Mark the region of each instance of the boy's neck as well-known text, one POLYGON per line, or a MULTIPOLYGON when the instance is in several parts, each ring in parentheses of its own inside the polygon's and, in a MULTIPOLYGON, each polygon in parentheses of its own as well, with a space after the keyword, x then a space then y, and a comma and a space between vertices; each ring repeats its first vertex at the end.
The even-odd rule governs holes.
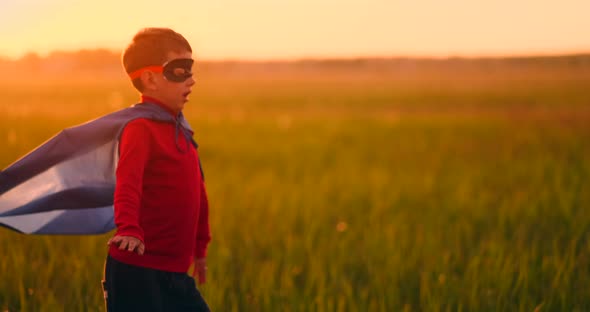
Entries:
POLYGON ((140 102, 143 103, 153 103, 163 108, 175 117, 181 112, 176 112, 173 110, 167 105, 153 96, 142 94, 140 98, 140 102))

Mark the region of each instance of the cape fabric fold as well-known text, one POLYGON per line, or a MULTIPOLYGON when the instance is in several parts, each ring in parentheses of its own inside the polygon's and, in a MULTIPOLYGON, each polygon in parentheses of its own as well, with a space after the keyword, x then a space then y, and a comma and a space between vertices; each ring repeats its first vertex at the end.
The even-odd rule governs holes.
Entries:
POLYGON ((149 103, 141 103, 75 127, 67 128, 0 172, 0 225, 22 233, 35 234, 98 234, 107 232, 115 228, 114 220, 113 199, 118 158, 118 142, 121 133, 127 123, 138 118, 146 118, 161 122, 173 123, 197 147, 196 143, 192 139, 192 130, 182 115, 177 120, 169 113, 157 105, 149 103))

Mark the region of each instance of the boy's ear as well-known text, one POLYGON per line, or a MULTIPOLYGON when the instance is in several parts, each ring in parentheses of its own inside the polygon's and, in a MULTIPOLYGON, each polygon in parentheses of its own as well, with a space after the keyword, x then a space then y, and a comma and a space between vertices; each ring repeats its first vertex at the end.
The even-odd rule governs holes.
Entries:
POLYGON ((155 76, 153 72, 149 71, 145 71, 141 74, 140 78, 144 89, 147 90, 155 90, 156 88, 155 80, 155 76))

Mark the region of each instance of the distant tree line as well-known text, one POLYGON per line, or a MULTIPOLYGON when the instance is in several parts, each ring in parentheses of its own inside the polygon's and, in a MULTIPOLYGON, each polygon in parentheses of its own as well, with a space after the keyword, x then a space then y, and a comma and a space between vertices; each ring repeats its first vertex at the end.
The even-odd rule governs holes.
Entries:
MULTIPOLYGON (((214 70, 226 73, 239 72, 259 72, 266 73, 291 71, 295 69, 300 71, 313 70, 375 70, 380 71, 417 70, 423 69, 430 70, 438 70, 471 69, 484 70, 488 68, 540 67, 557 68, 590 68, 590 53, 583 54, 556 56, 502 57, 464 58, 460 57, 442 58, 423 58, 401 57, 330 59, 305 59, 285 61, 242 61, 236 60, 214 61, 197 61, 197 66, 202 70, 214 70)), ((22 73, 71 74, 81 73, 92 74, 115 74, 122 75, 122 68, 119 52, 105 49, 96 49, 92 50, 66 51, 57 51, 44 56, 31 52, 15 60, 0 57, 0 71, 18 76, 22 73)))

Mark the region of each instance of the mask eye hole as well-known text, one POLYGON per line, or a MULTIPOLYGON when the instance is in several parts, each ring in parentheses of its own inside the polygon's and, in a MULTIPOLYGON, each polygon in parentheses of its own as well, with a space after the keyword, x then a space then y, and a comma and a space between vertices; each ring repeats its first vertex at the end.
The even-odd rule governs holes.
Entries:
POLYGON ((182 77, 183 77, 190 74, 190 71, 184 68, 180 68, 176 67, 178 68, 174 68, 172 72, 175 76, 182 77))

